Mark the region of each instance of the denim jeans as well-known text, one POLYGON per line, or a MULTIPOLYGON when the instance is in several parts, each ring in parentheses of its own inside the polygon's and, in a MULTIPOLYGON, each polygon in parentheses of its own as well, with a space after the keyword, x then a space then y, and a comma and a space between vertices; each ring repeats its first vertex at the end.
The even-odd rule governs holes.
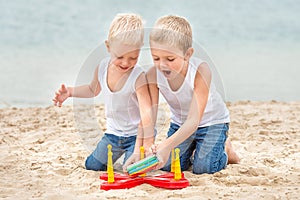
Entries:
POLYGON ((91 155, 87 157, 85 164, 86 169, 88 170, 101 171, 105 171, 107 168, 107 164, 108 154, 107 145, 110 144, 112 145, 112 153, 113 153, 112 157, 113 163, 118 159, 125 153, 124 163, 130 156, 131 156, 134 150, 134 148, 136 140, 136 136, 132 136, 128 137, 118 136, 111 134, 105 133, 105 134, 99 142, 96 148, 91 154, 91 155))
MULTIPOLYGON (((225 149, 225 143, 227 136, 227 132, 230 126, 226 123, 227 124, 218 124, 205 127, 199 127, 192 135, 179 145, 177 146, 180 150, 180 163, 182 171, 187 170, 193 164, 193 173, 196 174, 209 173, 209 174, 217 172, 226 167, 228 158, 225 149)), ((175 133, 181 127, 171 122, 168 134, 168 138, 175 133)), ((161 169, 166 171, 170 171, 170 157, 166 165, 161 169)))

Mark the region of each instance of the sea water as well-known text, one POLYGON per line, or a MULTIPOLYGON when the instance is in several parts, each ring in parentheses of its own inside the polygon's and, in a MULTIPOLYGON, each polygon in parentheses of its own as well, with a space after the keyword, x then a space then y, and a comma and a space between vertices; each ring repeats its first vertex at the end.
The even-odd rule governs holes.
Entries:
MULTIPOLYGON (((47 106, 52 104, 51 100, 61 83, 72 85, 79 83, 78 78, 82 70, 82 65, 93 50, 103 44, 107 36, 110 23, 117 13, 126 12, 132 12, 140 14, 145 20, 145 27, 151 27, 157 18, 163 15, 174 14, 186 17, 192 25, 194 42, 196 48, 201 46, 209 56, 220 77, 226 101, 250 100, 259 101, 273 100, 284 101, 295 101, 300 100, 300 86, 299 82, 300 66, 300 22, 300 1, 292 0, 259 0, 241 1, 237 0, 227 1, 223 0, 209 1, 154 0, 150 1, 132 0, 123 1, 117 0, 102 1, 96 0, 81 1, 77 0, 55 1, 51 0, 14 0, 8 1, 0 0, 0 107, 17 106, 47 106)), ((140 65, 151 66, 151 59, 148 48, 144 48, 144 55, 139 61, 140 65)), ((86 83, 92 77, 92 73, 86 73, 86 83)), ((72 103, 68 99, 66 103, 72 103)))

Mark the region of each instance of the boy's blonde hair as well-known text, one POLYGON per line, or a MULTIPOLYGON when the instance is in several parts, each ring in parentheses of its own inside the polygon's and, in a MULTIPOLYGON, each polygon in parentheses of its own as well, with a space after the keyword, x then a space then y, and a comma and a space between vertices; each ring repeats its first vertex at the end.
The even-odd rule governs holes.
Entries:
POLYGON ((108 42, 110 43, 114 41, 118 41, 122 43, 122 44, 131 45, 141 45, 143 44, 144 32, 143 22, 141 16, 131 13, 119 13, 113 20, 110 26, 108 37, 108 42))
POLYGON ((188 48, 192 47, 192 31, 191 27, 189 23, 184 17, 173 15, 167 15, 169 16, 164 16, 159 18, 156 22, 150 34, 150 41, 156 42, 161 44, 170 46, 175 47, 181 50, 182 50, 184 54, 186 52, 188 48))

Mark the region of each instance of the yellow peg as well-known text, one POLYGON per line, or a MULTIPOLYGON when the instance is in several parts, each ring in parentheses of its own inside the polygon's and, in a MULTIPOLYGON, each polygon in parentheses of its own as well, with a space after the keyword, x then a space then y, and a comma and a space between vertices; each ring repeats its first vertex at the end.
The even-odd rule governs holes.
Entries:
POLYGON ((111 148, 112 150, 112 145, 108 144, 110 145, 107 145, 108 151, 108 156, 107 167, 108 181, 106 182, 110 183, 114 183, 114 172, 112 158, 113 152, 112 154, 111 148))
MULTIPOLYGON (((145 157, 145 151, 144 146, 141 146, 140 149, 140 160, 144 159, 145 157)), ((145 177, 146 175, 146 173, 140 175, 141 177, 145 177)))
POLYGON ((180 180, 182 178, 181 173, 180 159, 179 152, 180 154, 180 150, 181 149, 177 148, 175 150, 175 155, 174 170, 174 180, 180 180))
POLYGON ((171 158, 171 172, 173 172, 174 174, 175 168, 174 169, 175 166, 175 162, 174 164, 175 160, 175 156, 174 149, 172 149, 171 158))
POLYGON ((145 158, 145 151, 143 146, 141 146, 140 149, 140 158, 141 160, 145 158))

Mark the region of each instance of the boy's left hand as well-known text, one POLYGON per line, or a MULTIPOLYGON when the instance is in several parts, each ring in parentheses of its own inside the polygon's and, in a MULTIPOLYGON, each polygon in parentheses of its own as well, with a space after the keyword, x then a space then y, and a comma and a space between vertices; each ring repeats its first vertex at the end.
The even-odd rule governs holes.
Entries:
POLYGON ((127 160, 124 164, 123 167, 123 172, 126 173, 127 173, 127 167, 132 164, 140 160, 140 153, 138 152, 134 152, 127 160))
MULTIPOLYGON (((127 171, 127 167, 132 164, 139 161, 140 159, 141 161, 141 157, 140 152, 136 151, 127 159, 127 160, 123 166, 123 172, 126 173, 127 171)), ((145 150, 145 154, 144 156, 145 158, 154 154, 155 152, 156 154, 156 149, 157 145, 156 145, 151 142, 152 143, 146 144, 145 143, 144 150, 145 150)))

